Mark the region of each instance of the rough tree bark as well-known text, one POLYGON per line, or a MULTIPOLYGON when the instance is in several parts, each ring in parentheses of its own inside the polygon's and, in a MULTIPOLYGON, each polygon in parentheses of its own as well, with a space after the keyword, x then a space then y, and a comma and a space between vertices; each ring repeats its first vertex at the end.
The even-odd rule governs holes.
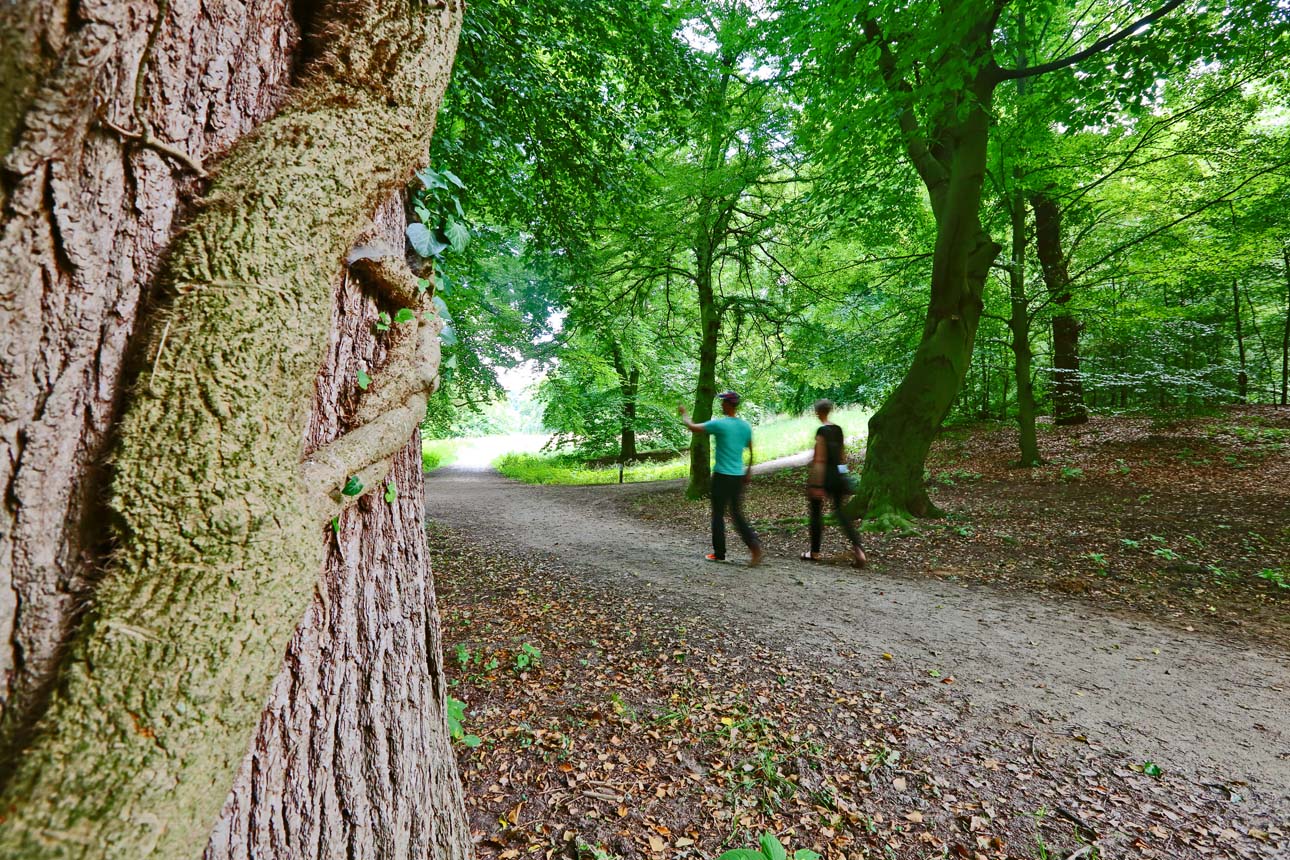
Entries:
MULTIPOLYGON (((118 426, 111 510, 115 541, 34 739, 5 775, 0 851, 6 857, 193 857, 207 845, 208 856, 466 856, 469 850, 443 725, 437 626, 426 577, 414 433, 430 381, 435 329, 428 323, 376 343, 359 330, 376 311, 348 279, 337 302, 330 301, 336 273, 380 202, 391 198, 423 159, 460 25, 460 4, 353 0, 326 6, 310 59, 283 109, 232 150, 157 279, 168 295, 141 356, 141 378, 118 426), (392 505, 369 495, 327 528, 347 475, 384 491, 390 456, 400 451, 392 477, 403 489, 392 505), (355 403, 351 379, 357 360, 368 360, 378 382, 355 403), (324 583, 304 613, 327 552, 324 583), (258 720, 262 728, 249 756, 245 749, 258 720), (220 826, 209 835, 231 784, 220 826)), ((114 229, 123 186, 136 193, 222 149, 199 131, 224 128, 219 111, 187 113, 191 136, 168 130, 169 110, 147 98, 150 88, 180 99, 231 85, 266 94, 263 64, 288 72, 295 32, 263 19, 228 28, 220 13, 264 15, 260 6, 171 8, 80 6, 86 22, 67 36, 60 59, 24 123, 37 145, 12 151, 4 249, 35 247, 27 256, 3 255, 20 277, 2 281, 20 299, 40 290, 72 348, 93 337, 121 346, 62 377, 84 402, 79 415, 113 402, 136 306, 180 210, 175 192, 147 197, 155 208, 120 233, 146 250, 120 265, 118 295, 86 289, 98 309, 88 325, 63 303, 54 279, 103 262, 66 237, 114 229), (225 42, 203 60, 183 39, 238 40, 253 45, 240 66, 225 42), (163 78, 157 57, 197 67, 189 77, 163 78), (125 167, 97 172, 83 160, 103 149, 125 167), (66 188, 84 210, 57 203, 66 188), (139 67, 144 99, 131 99, 139 67), (102 174, 109 193, 93 196, 102 174)), ((37 408, 13 394, 30 426, 59 392, 38 338, 5 344, 3 373, 34 390, 37 408)), ((417 306, 415 283, 395 248, 375 258, 368 247, 352 267, 387 306, 417 306)), ((48 490, 84 516, 88 468, 103 437, 64 429, 68 467, 48 490)), ((94 531, 47 548, 36 576, 72 569, 82 576, 105 539, 94 531)), ((24 467, 38 469, 25 425, 14 429, 5 411, 9 500, 24 467)), ((225 147, 255 126, 253 111, 226 130, 225 147)), ((26 549, 16 528, 5 530, 10 559, 26 549)), ((131 248, 117 235, 93 248, 131 248)), ((10 523, 26 514, 9 501, 10 523)), ((5 293, 5 313, 21 306, 5 293)))
POLYGON ((1047 194, 1038 193, 1031 195, 1036 222, 1036 249, 1046 287, 1052 302, 1059 309, 1052 319, 1054 390, 1054 422, 1059 425, 1075 425, 1087 422, 1088 412, 1084 397, 1080 365, 1079 338, 1082 325, 1068 307, 1072 297, 1067 259, 1061 247, 1062 214, 1059 207, 1047 194))
POLYGON ((40 710, 77 608, 83 603, 103 546, 101 462, 110 427, 117 416, 126 353, 161 255, 200 184, 188 165, 112 130, 111 125, 138 131, 146 121, 152 135, 198 162, 215 159, 278 107, 286 91, 299 30, 286 0, 205 6, 197 0, 170 0, 163 20, 153 2, 80 3, 77 19, 69 22, 64 4, 23 0, 0 11, 4 73, 17 66, 33 75, 25 81, 6 77, 0 110, 5 138, 3 225, 0 232, 0 479, 5 501, 0 507, 0 774, 40 710), (8 36, 26 34, 11 45, 8 36))

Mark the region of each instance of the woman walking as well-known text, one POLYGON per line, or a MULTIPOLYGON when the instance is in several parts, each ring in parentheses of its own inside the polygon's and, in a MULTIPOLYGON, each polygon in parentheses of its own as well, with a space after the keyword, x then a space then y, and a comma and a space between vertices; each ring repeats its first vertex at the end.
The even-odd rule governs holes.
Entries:
POLYGON ((803 561, 820 561, 823 526, 823 504, 826 497, 832 500, 836 516, 851 544, 854 566, 864 568, 867 560, 853 521, 844 511, 843 498, 852 492, 845 457, 843 429, 828 420, 834 404, 825 398, 816 402, 815 412, 822 425, 816 431, 813 459, 808 474, 807 494, 809 502, 810 524, 810 551, 800 554, 803 561))

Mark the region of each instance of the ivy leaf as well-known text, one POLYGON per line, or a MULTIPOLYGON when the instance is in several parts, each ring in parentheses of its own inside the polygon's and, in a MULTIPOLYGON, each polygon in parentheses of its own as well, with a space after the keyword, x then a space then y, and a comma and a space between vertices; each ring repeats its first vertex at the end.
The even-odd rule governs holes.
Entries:
POLYGON ((394 322, 402 324, 414 321, 415 319, 415 312, 408 308, 402 308, 394 315, 394 322))
POLYGON ((381 311, 378 316, 375 326, 376 330, 381 332, 390 330, 391 325, 391 320, 390 316, 387 312, 381 311))
POLYGON ((440 334, 441 344, 448 347, 455 346, 459 342, 452 325, 445 325, 440 334))
MULTIPOLYGON (((422 182, 424 188, 429 191, 445 189, 449 187, 443 175, 428 167, 420 171, 416 174, 417 178, 422 182)), ((459 178, 456 182, 460 183, 459 178)), ((454 175, 453 179, 457 179, 454 175)))
POLYGON ((453 287, 451 280, 447 274, 443 273, 437 273, 437 279, 438 285, 437 294, 441 294, 447 296, 451 296, 453 287))
POLYGON ((360 389, 366 391, 373 379, 364 370, 360 369, 357 372, 357 383, 360 389))
POLYGON ((339 534, 339 518, 334 516, 331 520, 331 528, 335 534, 339 534))
POLYGON ((423 294, 430 289, 431 283, 429 279, 421 278, 417 278, 417 287, 418 293, 423 294))
POLYGON ((452 322, 452 317, 446 304, 440 296, 436 295, 431 302, 441 318, 447 323, 452 322))
POLYGON ((451 245, 442 242, 436 237, 431 230, 421 223, 414 223, 408 225, 405 231, 407 237, 414 250, 423 258, 436 258, 451 245))
POLYGON ((395 481, 392 480, 388 482, 384 495, 384 500, 388 503, 393 503, 397 498, 397 489, 395 481))
POLYGON ((360 480, 355 476, 349 476, 342 490, 342 494, 346 496, 353 497, 358 495, 363 491, 364 486, 360 480))
POLYGON ((452 217, 447 217, 444 232, 453 250, 458 253, 462 252, 466 247, 470 239, 470 231, 466 226, 452 217))
POLYGON ((735 849, 725 852, 718 857, 718 860, 765 860, 765 856, 760 852, 752 849, 742 848, 740 849, 735 849))
POLYGON ((1142 770, 1145 775, 1158 778, 1164 773, 1161 767, 1152 761, 1148 760, 1143 763, 1142 770))
POLYGON ((463 181, 450 170, 445 169, 441 175, 446 181, 460 190, 464 190, 465 188, 463 181))
POLYGON ((463 745, 469 748, 477 748, 482 744, 482 740, 477 735, 471 734, 466 734, 461 738, 463 745))

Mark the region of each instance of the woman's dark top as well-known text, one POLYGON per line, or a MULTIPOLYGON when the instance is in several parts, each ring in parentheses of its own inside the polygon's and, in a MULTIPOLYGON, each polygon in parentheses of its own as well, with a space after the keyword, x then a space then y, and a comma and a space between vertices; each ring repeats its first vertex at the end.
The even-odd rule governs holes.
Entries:
POLYGON ((844 433, 838 425, 826 424, 819 427, 816 434, 817 438, 823 437, 826 448, 826 456, 824 476, 824 487, 828 489, 840 485, 842 481, 837 467, 843 462, 842 455, 844 440, 844 433))

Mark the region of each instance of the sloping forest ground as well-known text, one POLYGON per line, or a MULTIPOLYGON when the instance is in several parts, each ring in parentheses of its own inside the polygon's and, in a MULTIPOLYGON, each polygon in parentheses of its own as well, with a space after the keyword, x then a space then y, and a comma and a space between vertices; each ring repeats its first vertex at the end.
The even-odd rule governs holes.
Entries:
MULTIPOLYGON (((556 554, 518 551, 480 531, 431 524, 431 539, 453 697, 466 701, 465 731, 481 738, 478 748, 458 748, 477 847, 484 857, 711 857, 771 829, 791 848, 809 847, 831 858, 1280 857, 1290 848, 1290 785, 1273 791, 1181 772, 1125 753, 1101 739, 1023 719, 984 732, 957 680, 886 655, 870 661, 839 647, 809 653, 776 647, 681 600, 662 600, 588 576, 556 554)), ((1287 423, 1274 411, 1253 410, 1163 427, 1144 421, 1108 420, 1043 434, 1051 465, 1030 473, 1008 468, 1012 439, 1008 427, 963 429, 945 434, 933 457, 937 501, 956 515, 917 536, 870 538, 876 571, 854 575, 980 579, 995 587, 1050 591, 1053 602, 1085 601, 1113 611, 1285 645, 1290 591, 1256 574, 1284 566, 1287 555, 1287 423)), ((799 468, 756 480, 750 506, 773 552, 796 554, 804 541, 799 468)), ((705 512, 670 489, 614 499, 620 506, 665 528, 703 528, 705 512)))
MULTIPOLYGON (((1159 620, 1251 637, 1290 648, 1290 408, 1241 407, 1214 417, 1169 421, 1140 418, 1097 418, 1074 428, 1040 423, 1040 448, 1048 463, 1037 469, 1016 469, 1015 426, 995 423, 955 427, 945 432, 928 457, 935 503, 950 514, 945 519, 920 522, 917 534, 869 534, 863 538, 876 572, 982 582, 1010 589, 1040 589, 1110 607, 1133 609, 1159 620)), ((793 555, 808 548, 803 493, 804 467, 755 479, 746 507, 770 552, 793 555)), ((676 491, 636 497, 629 504, 637 516, 699 531, 707 527, 707 510, 676 491)), ((828 526, 823 549, 834 564, 848 563, 840 529, 828 526)), ((859 468, 863 445, 851 445, 852 468, 859 468)))

